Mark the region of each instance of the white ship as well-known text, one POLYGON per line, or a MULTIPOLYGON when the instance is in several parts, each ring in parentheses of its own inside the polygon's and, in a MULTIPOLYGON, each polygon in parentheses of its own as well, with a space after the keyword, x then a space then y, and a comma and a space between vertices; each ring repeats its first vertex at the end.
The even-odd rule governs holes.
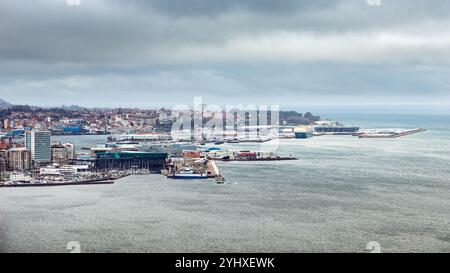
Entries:
POLYGON ((171 177, 174 179, 205 179, 209 177, 205 174, 202 174, 196 173, 190 168, 187 166, 180 171, 181 172, 176 173, 171 177))

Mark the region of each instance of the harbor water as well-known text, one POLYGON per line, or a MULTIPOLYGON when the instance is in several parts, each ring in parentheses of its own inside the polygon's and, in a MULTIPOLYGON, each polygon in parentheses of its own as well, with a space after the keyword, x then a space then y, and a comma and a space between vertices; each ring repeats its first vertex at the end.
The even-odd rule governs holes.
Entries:
MULTIPOLYGON (((324 136, 305 139, 284 139, 275 147, 278 154, 298 157, 298 161, 262 162, 217 162, 227 182, 219 186, 212 180, 170 180, 161 175, 131 176, 117 181, 112 185, 75 186, 34 188, 0 188, 0 252, 70 252, 65 248, 69 241, 79 242, 82 252, 366 252, 367 242, 375 241, 379 243, 383 252, 450 252, 450 116, 392 115, 328 115, 329 118, 366 129, 379 127, 426 128, 426 132, 394 139, 360 139, 350 136, 324 136)), ((76 142, 77 147, 90 146, 106 140, 106 136, 58 137, 59 140, 76 142)), ((225 144, 220 147, 244 150, 261 150, 265 144, 225 144)))

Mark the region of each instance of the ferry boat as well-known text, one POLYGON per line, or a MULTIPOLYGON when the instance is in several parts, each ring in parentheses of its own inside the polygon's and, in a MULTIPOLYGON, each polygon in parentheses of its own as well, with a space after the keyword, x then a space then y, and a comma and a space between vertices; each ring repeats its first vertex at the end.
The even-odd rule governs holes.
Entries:
POLYGON ((203 174, 195 173, 190 167, 186 166, 180 172, 176 173, 172 176, 172 178, 177 179, 206 179, 209 177, 205 174, 203 174))

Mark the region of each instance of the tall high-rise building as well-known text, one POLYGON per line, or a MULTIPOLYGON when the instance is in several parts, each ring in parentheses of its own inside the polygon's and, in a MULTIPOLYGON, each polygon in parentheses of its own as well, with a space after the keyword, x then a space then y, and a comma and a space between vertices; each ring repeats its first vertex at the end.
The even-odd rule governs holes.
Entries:
POLYGON ((51 147, 51 132, 47 131, 27 131, 25 141, 26 148, 31 151, 31 157, 34 162, 39 163, 47 162, 51 162, 52 158, 51 147))
POLYGON ((5 130, 9 130, 11 127, 10 121, 9 119, 5 119, 3 123, 3 127, 5 130))
POLYGON ((0 181, 4 181, 3 180, 5 176, 6 170, 6 153, 2 151, 0 151, 0 181))
POLYGON ((1 143, 0 144, 0 181, 2 181, 5 177, 6 169, 7 155, 6 150, 8 146, 8 145, 1 143))
POLYGON ((31 167, 31 151, 26 149, 27 148, 12 148, 7 151, 7 164, 8 162, 7 167, 10 171, 25 171, 30 169, 31 167))
POLYGON ((6 162, 5 158, 0 157, 0 181, 3 181, 5 177, 6 171, 6 162))

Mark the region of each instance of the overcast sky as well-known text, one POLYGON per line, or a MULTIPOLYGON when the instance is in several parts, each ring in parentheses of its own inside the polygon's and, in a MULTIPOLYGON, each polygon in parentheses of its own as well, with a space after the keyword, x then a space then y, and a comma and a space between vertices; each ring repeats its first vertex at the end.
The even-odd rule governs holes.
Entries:
POLYGON ((282 0, 148 0, 81 0, 81 5, 68 5, 67 0, 40 0, 32 1, 0 0, 0 97, 12 103, 51 106, 63 105, 140 107, 171 106, 177 104, 193 104, 193 96, 203 96, 206 102, 218 104, 279 104, 282 108, 299 110, 348 109, 405 109, 421 111, 447 111, 450 107, 450 0, 381 0, 381 5, 369 5, 366 0, 282 0))

